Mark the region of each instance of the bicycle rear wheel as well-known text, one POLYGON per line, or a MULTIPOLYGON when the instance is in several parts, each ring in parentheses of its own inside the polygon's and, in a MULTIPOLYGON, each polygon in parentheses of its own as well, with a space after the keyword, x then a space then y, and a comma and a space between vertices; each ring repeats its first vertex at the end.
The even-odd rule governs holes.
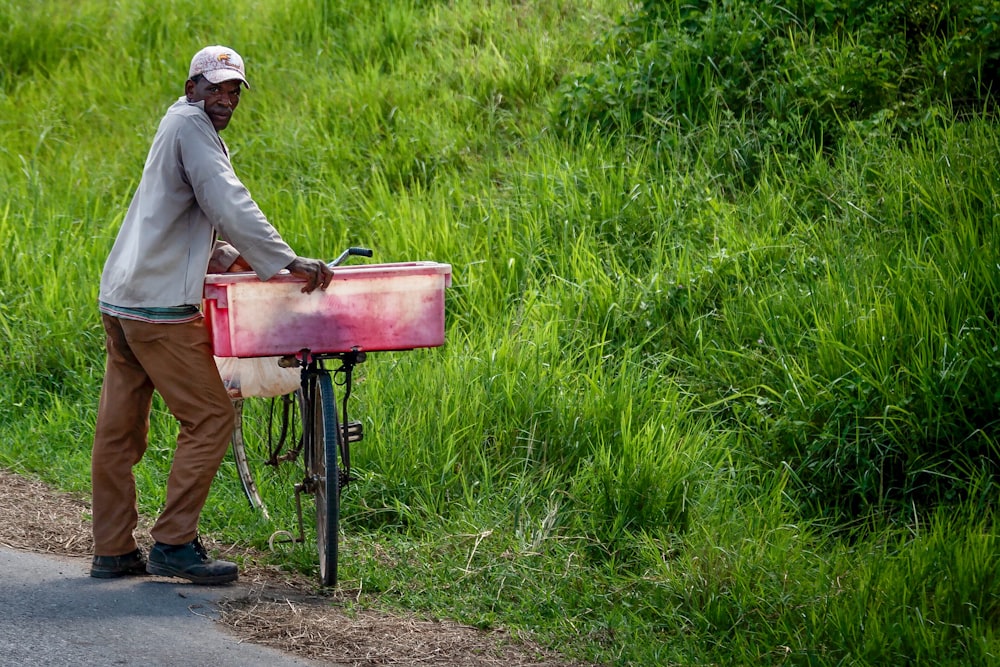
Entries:
POLYGON ((298 446, 301 428, 300 422, 301 390, 271 399, 260 398, 234 399, 235 425, 231 441, 233 454, 242 487, 251 506, 261 511, 265 518, 270 518, 264 497, 275 498, 274 492, 281 493, 291 482, 292 477, 287 473, 279 473, 277 469, 282 461, 295 457, 298 446))
POLYGON ((307 473, 311 478, 316 510, 316 527, 321 585, 332 586, 337 584, 340 493, 340 478, 338 458, 342 436, 340 428, 330 371, 322 370, 316 374, 312 392, 312 436, 307 444, 310 453, 307 473))

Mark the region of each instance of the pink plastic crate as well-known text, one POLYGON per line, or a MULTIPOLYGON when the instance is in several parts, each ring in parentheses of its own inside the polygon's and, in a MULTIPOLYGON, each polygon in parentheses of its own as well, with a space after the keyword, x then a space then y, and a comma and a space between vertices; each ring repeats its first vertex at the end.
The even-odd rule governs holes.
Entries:
POLYGON ((444 345, 444 291, 451 283, 451 265, 432 262, 415 262, 334 267, 334 277, 328 289, 306 294, 300 292, 304 282, 284 272, 263 283, 252 273, 211 274, 206 277, 204 311, 215 354, 221 357, 258 357, 296 354, 306 348, 313 354, 351 351, 354 347, 364 351, 402 350, 444 345))

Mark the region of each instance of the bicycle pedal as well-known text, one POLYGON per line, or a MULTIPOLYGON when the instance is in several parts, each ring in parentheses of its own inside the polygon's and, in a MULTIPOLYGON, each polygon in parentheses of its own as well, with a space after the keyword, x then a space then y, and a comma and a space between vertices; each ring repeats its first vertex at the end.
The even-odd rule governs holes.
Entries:
POLYGON ((363 427, 361 422, 357 421, 351 421, 346 423, 346 438, 347 442, 360 442, 363 438, 363 427))

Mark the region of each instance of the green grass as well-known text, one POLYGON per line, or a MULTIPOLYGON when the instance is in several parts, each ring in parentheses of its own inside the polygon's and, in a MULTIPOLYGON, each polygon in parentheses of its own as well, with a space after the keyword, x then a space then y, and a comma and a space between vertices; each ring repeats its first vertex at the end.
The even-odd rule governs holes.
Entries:
MULTIPOLYGON (((358 477, 344 495, 341 580, 362 592, 357 602, 524 632, 574 658, 604 664, 989 665, 1000 652, 1000 591, 996 517, 998 339, 1000 134, 988 113, 955 117, 945 100, 907 117, 909 97, 891 114, 850 115, 876 98, 850 88, 824 99, 824 86, 863 85, 855 58, 879 65, 874 86, 893 78, 857 35, 784 24, 784 41, 759 41, 774 2, 725 18, 726 3, 664 3, 665 21, 688 17, 688 32, 671 42, 616 28, 633 4, 615 0, 451 3, 258 0, 203 6, 185 0, 121 3, 0 1, 0 327, 6 347, 0 362, 0 465, 78 493, 89 491, 89 451, 103 368, 103 336, 95 305, 99 276, 162 112, 180 93, 189 57, 205 43, 228 43, 245 56, 252 85, 226 134, 236 168, 267 215, 300 254, 333 258, 349 244, 372 247, 377 261, 437 260, 453 266, 444 348, 373 355, 358 369, 351 409, 367 436, 351 450, 358 477), (785 45, 784 68, 740 69, 763 43, 785 45), (706 68, 706 52, 721 70, 746 74, 744 90, 706 68), (745 91, 758 91, 760 105, 734 106, 745 91)), ((296 525, 291 490, 270 498, 271 522, 248 509, 228 459, 209 497, 201 528, 219 539, 265 547, 272 533, 296 525)), ((153 517, 161 505, 177 425, 157 399, 148 454, 137 469, 141 511, 153 517)), ((313 573, 316 553, 308 547, 281 547, 273 564, 313 573)), ((973 34, 992 34, 979 23, 947 44, 925 49, 921 73, 973 34)))

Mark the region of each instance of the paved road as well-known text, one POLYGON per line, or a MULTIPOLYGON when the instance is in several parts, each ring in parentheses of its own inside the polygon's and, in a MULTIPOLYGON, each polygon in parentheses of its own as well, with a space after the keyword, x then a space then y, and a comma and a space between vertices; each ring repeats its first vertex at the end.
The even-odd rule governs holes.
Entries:
POLYGON ((195 586, 177 579, 142 576, 100 581, 89 577, 89 559, 48 556, 0 548, 0 665, 27 665, 48 667, 132 665, 147 667, 182 665, 224 667, 304 667, 325 664, 296 658, 272 649, 239 641, 215 620, 217 599, 238 597, 244 591, 239 585, 214 587, 195 586))

